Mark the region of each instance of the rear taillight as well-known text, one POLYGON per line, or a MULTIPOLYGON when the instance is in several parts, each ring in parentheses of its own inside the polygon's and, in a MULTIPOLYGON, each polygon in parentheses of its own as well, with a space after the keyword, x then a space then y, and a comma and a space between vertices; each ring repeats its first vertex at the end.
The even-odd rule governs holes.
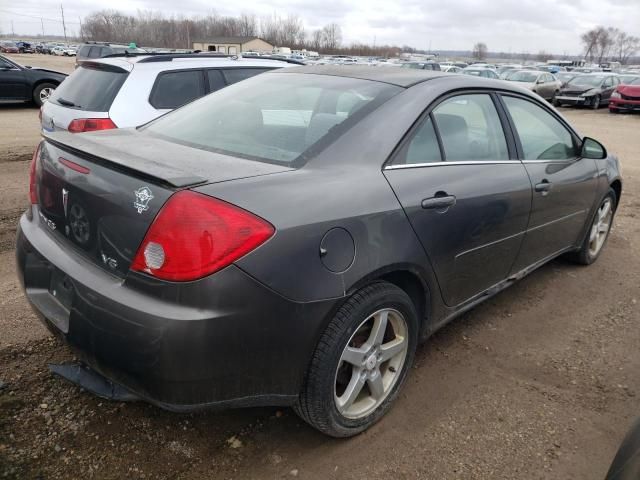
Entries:
POLYGON ((186 190, 174 194, 161 209, 146 234, 138 250, 131 266, 131 270, 145 272, 155 277, 172 281, 188 281, 198 279, 224 268, 262 244, 274 234, 274 227, 264 220, 243 209, 217 199, 201 194, 186 190))
POLYGON ((37 181, 37 164, 41 147, 40 143, 36 148, 31 161, 29 173, 29 189, 30 203, 33 205, 38 204, 37 181))
POLYGON ((82 119, 75 119, 69 124, 68 128, 68 132, 77 133, 95 131, 112 129, 116 129, 117 127, 113 121, 109 118, 86 118, 82 119))

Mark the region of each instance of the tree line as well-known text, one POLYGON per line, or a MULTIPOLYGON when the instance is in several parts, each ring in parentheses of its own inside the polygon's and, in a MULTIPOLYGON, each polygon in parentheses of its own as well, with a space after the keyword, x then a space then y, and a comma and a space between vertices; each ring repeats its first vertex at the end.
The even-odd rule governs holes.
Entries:
POLYGON ((140 11, 135 15, 127 15, 115 10, 103 10, 94 13, 85 18, 81 30, 81 35, 84 40, 129 43, 134 42, 140 46, 189 49, 194 41, 205 40, 215 37, 227 37, 232 36, 259 37, 275 46, 285 46, 294 49, 306 49, 328 54, 340 54, 382 56, 392 56, 403 50, 399 47, 386 45, 374 46, 358 43, 342 46, 342 33, 339 25, 332 23, 313 31, 306 31, 300 17, 294 15, 282 16, 276 15, 261 17, 250 14, 243 14, 237 17, 225 16, 214 14, 198 17, 188 18, 181 16, 165 16, 158 12, 140 11))
POLYGON ((584 33, 581 37, 585 52, 584 58, 599 64, 606 60, 617 61, 623 64, 627 63, 640 49, 640 38, 628 34, 614 27, 610 27, 598 26, 584 33))

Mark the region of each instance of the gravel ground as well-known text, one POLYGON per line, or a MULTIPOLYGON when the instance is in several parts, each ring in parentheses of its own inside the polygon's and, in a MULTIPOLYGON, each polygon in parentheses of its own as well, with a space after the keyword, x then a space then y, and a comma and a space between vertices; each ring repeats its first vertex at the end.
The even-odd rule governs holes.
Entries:
POLYGON ((415 366, 393 411, 369 431, 351 440, 330 440, 308 427, 288 409, 265 408, 177 415, 140 403, 123 404, 101 400, 53 376, 47 371, 47 363, 73 359, 68 349, 49 336, 26 305, 15 276, 12 247, 17 216, 26 205, 28 161, 12 161, 21 152, 29 157, 38 138, 36 108, 0 106, 0 369, 0 407, 0 478, 114 478, 202 479, 206 478, 401 479, 426 478, 457 479, 602 479, 628 426, 640 413, 639 287, 640 254, 640 116, 610 115, 606 111, 562 110, 584 134, 600 139, 621 157, 625 179, 623 200, 608 244, 597 264, 585 269, 558 259, 444 328, 418 350, 415 366))

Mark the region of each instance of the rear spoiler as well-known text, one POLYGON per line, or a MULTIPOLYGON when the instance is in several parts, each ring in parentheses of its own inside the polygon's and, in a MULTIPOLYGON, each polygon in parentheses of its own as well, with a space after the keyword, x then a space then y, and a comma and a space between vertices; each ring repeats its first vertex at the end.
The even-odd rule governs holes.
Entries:
POLYGON ((160 164, 152 160, 146 159, 140 157, 124 158, 114 154, 112 150, 104 148, 99 141, 93 140, 89 134, 74 134, 66 132, 57 132, 49 133, 45 131, 43 135, 45 141, 60 149, 68 152, 78 157, 86 159, 94 163, 144 179, 148 180, 156 184, 167 186, 171 188, 185 188, 207 183, 207 179, 170 166, 160 164))

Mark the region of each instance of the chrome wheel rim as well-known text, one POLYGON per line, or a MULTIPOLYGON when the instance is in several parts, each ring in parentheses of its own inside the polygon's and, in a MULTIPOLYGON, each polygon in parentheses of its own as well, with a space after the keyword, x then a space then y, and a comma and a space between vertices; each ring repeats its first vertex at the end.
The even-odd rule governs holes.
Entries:
POLYGON ((50 88, 51 87, 46 87, 41 90, 39 96, 40 99, 43 103, 48 100, 51 95, 52 94, 54 89, 50 88))
POLYGON ((336 407, 340 414, 347 418, 354 419, 363 418, 371 413, 382 404, 394 387, 400 377, 408 351, 408 329, 406 320, 401 313, 393 309, 382 309, 372 314, 359 325, 343 350, 336 372, 334 384, 334 398, 336 407))
POLYGON ((598 210, 590 231, 589 242, 589 253, 591 257, 597 256, 605 242, 610 228, 613 215, 612 200, 608 197, 602 204, 598 210))

